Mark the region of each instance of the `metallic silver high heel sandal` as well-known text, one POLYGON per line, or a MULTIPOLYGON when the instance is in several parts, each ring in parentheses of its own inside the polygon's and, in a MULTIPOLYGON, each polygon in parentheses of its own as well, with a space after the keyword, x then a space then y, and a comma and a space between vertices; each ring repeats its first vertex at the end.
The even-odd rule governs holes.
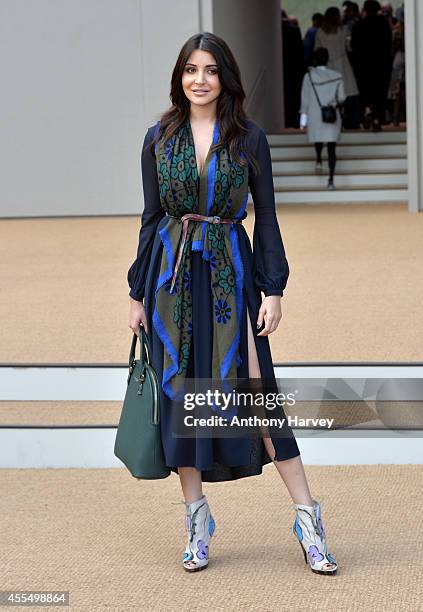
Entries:
POLYGON ((201 498, 189 504, 185 503, 186 509, 186 528, 188 539, 183 558, 182 563, 185 570, 191 572, 202 570, 208 565, 209 559, 209 548, 210 542, 215 530, 215 522, 211 513, 205 494, 201 498))
POLYGON ((309 564, 312 571, 321 574, 332 575, 336 573, 337 569, 337 563, 335 557, 328 552, 327 547, 326 536, 322 521, 320 505, 318 501, 312 499, 313 505, 309 506, 301 504, 292 504, 297 513, 293 527, 293 531, 301 546, 304 556, 305 562, 309 564))

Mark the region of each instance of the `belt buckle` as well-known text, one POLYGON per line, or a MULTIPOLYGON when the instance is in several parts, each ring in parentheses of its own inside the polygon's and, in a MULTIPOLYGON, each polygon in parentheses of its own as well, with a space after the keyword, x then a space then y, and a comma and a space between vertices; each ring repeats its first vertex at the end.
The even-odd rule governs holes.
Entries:
POLYGON ((214 217, 213 215, 213 219, 212 223, 220 223, 221 218, 220 217, 220 216, 215 215, 214 217))

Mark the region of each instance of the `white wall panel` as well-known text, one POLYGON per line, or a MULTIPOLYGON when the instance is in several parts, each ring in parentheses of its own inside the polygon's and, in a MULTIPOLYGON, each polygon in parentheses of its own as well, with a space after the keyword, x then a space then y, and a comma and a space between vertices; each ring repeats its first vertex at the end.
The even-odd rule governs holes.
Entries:
POLYGON ((0 72, 2 76, 0 139, 0 217, 67 215, 94 215, 140 213, 142 206, 142 191, 140 173, 140 150, 146 129, 169 104, 169 86, 172 69, 180 48, 187 37, 198 31, 199 3, 195 0, 172 2, 165 0, 78 0, 3 0, 0 4, 0 72))

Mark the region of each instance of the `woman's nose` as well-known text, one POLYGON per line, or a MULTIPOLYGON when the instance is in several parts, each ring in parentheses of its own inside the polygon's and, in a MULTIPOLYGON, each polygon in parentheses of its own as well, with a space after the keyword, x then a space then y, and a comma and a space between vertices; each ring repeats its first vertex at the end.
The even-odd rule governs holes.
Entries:
POLYGON ((195 83, 200 85, 204 83, 205 79, 203 74, 200 72, 196 75, 195 83))

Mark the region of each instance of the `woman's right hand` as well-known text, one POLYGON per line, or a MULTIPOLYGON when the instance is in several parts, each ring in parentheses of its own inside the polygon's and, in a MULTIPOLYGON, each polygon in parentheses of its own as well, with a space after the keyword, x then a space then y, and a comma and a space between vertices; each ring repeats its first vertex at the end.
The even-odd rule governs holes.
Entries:
POLYGON ((147 334, 148 332, 147 319, 144 306, 142 302, 137 301, 130 297, 129 326, 131 330, 139 337, 139 327, 141 322, 144 327, 147 334))

